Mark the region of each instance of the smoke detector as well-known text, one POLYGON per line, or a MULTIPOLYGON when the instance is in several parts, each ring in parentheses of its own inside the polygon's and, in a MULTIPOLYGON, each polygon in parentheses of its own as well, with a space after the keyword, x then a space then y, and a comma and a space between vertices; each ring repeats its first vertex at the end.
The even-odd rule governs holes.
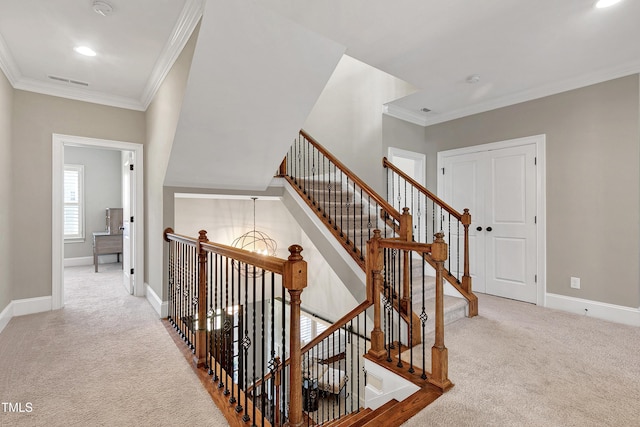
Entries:
POLYGON ((107 16, 111 14, 113 10, 112 6, 106 2, 97 0, 93 2, 93 11, 103 16, 107 16))
POLYGON ((480 80, 480 76, 477 74, 472 74, 466 78, 466 82, 469 84, 475 84, 479 82, 480 80))

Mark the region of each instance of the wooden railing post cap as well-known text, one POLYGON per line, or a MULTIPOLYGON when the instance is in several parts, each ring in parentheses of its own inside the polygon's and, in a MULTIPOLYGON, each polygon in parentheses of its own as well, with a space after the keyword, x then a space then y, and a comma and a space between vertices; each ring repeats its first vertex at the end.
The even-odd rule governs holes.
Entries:
POLYGON ((463 214, 461 220, 461 221, 463 225, 470 225, 471 223, 471 215, 468 208, 466 208, 463 210, 463 214))
POLYGON ((295 244, 288 247, 290 254, 288 258, 289 261, 299 261, 303 260, 301 253, 303 250, 302 246, 295 244))
POLYGON ((169 242, 168 235, 169 234, 173 234, 174 232, 174 231, 171 227, 167 227, 164 231, 163 233, 163 237, 166 242, 169 242))
POLYGON ((198 240, 201 242, 207 242, 208 240, 207 235, 207 231, 205 230, 200 230, 199 232, 199 236, 198 240))
POLYGON ((284 286, 289 290, 303 290, 307 285, 307 263, 303 259, 301 253, 303 249, 300 245, 295 244, 288 247, 290 253, 287 264, 285 266, 284 286))
POLYGON ((435 238, 432 247, 432 258, 436 261, 444 261, 447 259, 448 251, 448 246, 444 239, 444 234, 442 231, 435 234, 435 238))
POLYGON ((409 207, 404 207, 403 210, 402 214, 404 215, 408 215, 410 214, 409 211, 410 211, 409 207))

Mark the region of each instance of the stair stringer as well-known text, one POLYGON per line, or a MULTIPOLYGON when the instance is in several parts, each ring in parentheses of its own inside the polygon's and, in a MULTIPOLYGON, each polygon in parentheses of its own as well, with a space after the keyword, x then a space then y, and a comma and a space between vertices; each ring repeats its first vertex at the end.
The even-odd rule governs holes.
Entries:
POLYGON ((367 297, 366 292, 366 274, 358 264, 350 257, 345 255, 345 249, 335 238, 314 212, 289 184, 285 182, 282 201, 286 207, 322 255, 352 296, 358 301, 365 301, 367 297))
POLYGON ((365 401, 363 407, 375 410, 394 399, 401 402, 419 390, 419 386, 407 380, 379 365, 375 361, 365 358, 364 361, 364 368, 367 374, 367 383, 365 386, 365 401))

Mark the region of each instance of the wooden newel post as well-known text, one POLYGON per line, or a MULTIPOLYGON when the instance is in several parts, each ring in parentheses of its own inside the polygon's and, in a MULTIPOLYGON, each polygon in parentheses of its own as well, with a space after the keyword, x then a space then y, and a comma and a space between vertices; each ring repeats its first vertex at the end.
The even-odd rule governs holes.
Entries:
POLYGON ((435 235, 435 239, 432 245, 432 257, 436 264, 436 299, 435 304, 436 308, 435 327, 435 340, 432 349, 432 374, 428 381, 444 391, 454 386, 448 378, 448 351, 444 343, 444 309, 443 278, 444 262, 447 258, 448 250, 448 246, 443 239, 444 233, 440 232, 435 235))
POLYGON ((283 277, 284 286, 288 291, 290 295, 290 381, 289 418, 285 426, 298 427, 303 425, 302 406, 302 377, 301 354, 300 323, 300 308, 301 300, 300 296, 303 290, 307 285, 307 263, 303 259, 301 255, 303 248, 298 245, 293 245, 288 248, 290 253, 288 260, 285 265, 283 277))
POLYGON ((462 216, 462 222, 464 229, 464 269, 461 283, 462 287, 469 295, 468 299, 469 303, 469 317, 475 317, 478 313, 478 304, 477 297, 472 292, 472 279, 470 274, 469 255, 469 228, 472 222, 470 212, 469 214, 469 209, 464 209, 464 212, 462 216))
POLYGON ((200 230, 197 244, 198 260, 198 284, 197 307, 197 321, 195 341, 195 352, 193 361, 196 366, 199 367, 204 366, 206 359, 207 308, 206 306, 207 284, 207 255, 200 245, 208 241, 206 230, 200 230))
POLYGON ((381 239, 381 230, 375 229, 373 238, 367 242, 366 270, 367 278, 367 294, 369 299, 373 301, 374 309, 374 327, 371 334, 371 346, 368 353, 373 357, 378 358, 382 358, 386 356, 386 351, 384 345, 384 333, 381 328, 381 318, 382 314, 381 301, 382 284, 383 255, 379 243, 381 239))
POLYGON ((467 292, 471 292, 471 278, 469 268, 469 229, 471 222, 471 216, 468 209, 464 209, 464 212, 462 216, 462 222, 464 229, 464 270, 462 280, 462 285, 463 289, 467 292))

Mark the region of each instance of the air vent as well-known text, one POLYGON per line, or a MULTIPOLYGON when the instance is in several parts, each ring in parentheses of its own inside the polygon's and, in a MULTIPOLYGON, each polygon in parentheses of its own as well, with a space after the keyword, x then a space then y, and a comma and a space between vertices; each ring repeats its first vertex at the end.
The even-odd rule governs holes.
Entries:
POLYGON ((89 86, 89 83, 80 81, 52 75, 48 75, 48 78, 53 80, 70 84, 72 84, 84 86, 89 86))
POLYGON ((432 111, 431 109, 424 107, 419 110, 425 113, 428 113, 432 111))

